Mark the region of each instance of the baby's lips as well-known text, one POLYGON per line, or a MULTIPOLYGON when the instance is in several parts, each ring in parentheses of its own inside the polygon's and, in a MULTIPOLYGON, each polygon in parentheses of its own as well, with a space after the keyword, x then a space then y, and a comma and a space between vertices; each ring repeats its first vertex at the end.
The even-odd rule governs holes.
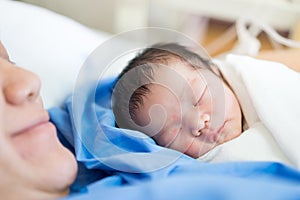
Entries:
POLYGON ((209 129, 202 129, 200 132, 205 135, 210 134, 208 133, 214 132, 209 129))

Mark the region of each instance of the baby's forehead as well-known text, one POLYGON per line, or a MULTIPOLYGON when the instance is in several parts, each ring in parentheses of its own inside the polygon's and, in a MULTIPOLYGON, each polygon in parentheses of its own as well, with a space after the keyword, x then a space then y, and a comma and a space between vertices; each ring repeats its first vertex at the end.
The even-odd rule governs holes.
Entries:
POLYGON ((190 98, 196 98, 203 92, 206 87, 210 90, 212 90, 215 88, 214 85, 222 83, 224 81, 217 76, 209 69, 196 69, 190 66, 185 63, 180 62, 176 62, 168 65, 159 66, 154 70, 152 86, 149 87, 150 93, 147 95, 153 96, 157 95, 158 98, 155 100, 159 101, 166 96, 171 95, 176 96, 179 100, 183 97, 190 98))
POLYGON ((150 84, 148 88, 149 88, 149 93, 145 95, 145 100, 149 106, 150 105, 159 104, 170 105, 182 102, 186 100, 195 99, 199 96, 199 95, 205 88, 206 83, 196 78, 192 78, 189 80, 177 80, 172 83, 171 82, 167 83, 155 82, 150 84))
POLYGON ((182 59, 184 60, 177 58, 173 58, 168 60, 168 62, 158 63, 151 66, 154 66, 153 71, 153 77, 157 78, 160 77, 167 77, 178 80, 178 75, 183 77, 188 81, 197 77, 201 79, 203 79, 203 81, 210 82, 210 81, 206 79, 211 79, 224 81, 222 76, 221 76, 217 74, 219 73, 214 71, 218 71, 217 66, 216 66, 212 64, 205 65, 204 63, 200 62, 192 62, 182 59))
POLYGON ((177 87, 186 85, 187 84, 191 84, 196 79, 203 81, 201 82, 206 82, 206 77, 210 70, 201 68, 196 68, 192 66, 187 63, 178 61, 180 62, 171 62, 167 64, 168 65, 164 64, 157 65, 153 67, 153 82, 163 84, 161 85, 166 85, 170 87, 173 87, 173 85, 177 85, 177 87))

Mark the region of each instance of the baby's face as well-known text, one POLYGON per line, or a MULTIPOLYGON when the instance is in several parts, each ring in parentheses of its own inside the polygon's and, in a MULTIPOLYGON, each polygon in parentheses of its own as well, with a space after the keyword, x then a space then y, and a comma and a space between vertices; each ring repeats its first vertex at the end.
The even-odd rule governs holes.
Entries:
POLYGON ((155 72, 155 79, 168 80, 171 85, 157 84, 152 84, 149 87, 151 92, 144 97, 144 103, 136 114, 135 120, 138 124, 143 126, 151 123, 150 129, 155 130, 160 130, 155 134, 151 133, 154 139, 159 145, 177 150, 192 157, 197 158, 209 151, 218 145, 231 140, 235 138, 241 134, 241 112, 239 104, 234 94, 228 86, 210 71, 206 69, 200 69, 196 70, 182 63, 174 63, 170 68, 182 77, 184 81, 177 80, 169 73, 164 70, 155 72), (150 107, 160 105, 164 110, 164 114, 156 109, 150 107), (150 110, 153 117, 157 119, 151 120, 149 116, 150 110), (161 124, 162 120, 165 123, 161 124), (164 115, 166 118, 162 119, 164 115))

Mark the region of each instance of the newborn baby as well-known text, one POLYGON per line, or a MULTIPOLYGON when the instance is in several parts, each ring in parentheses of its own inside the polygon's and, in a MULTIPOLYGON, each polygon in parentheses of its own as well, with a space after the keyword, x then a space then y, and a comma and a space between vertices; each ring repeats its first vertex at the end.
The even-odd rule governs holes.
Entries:
POLYGON ((242 114, 239 103, 234 93, 224 79, 216 66, 209 60, 189 50, 185 47, 174 43, 169 43, 165 44, 158 44, 146 49, 134 58, 122 72, 118 78, 114 91, 114 98, 113 109, 115 116, 117 125, 122 128, 126 128, 141 131, 154 139, 159 145, 177 150, 194 158, 200 157, 213 149, 217 146, 238 137, 242 132, 242 114))

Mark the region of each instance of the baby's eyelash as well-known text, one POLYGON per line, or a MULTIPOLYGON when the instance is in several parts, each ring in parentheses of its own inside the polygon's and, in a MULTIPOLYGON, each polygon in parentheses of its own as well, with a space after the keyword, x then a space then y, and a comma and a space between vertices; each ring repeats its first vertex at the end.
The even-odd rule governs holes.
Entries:
POLYGON ((207 86, 206 84, 205 88, 197 102, 193 105, 195 106, 200 105, 203 98, 204 97, 208 87, 207 86))

